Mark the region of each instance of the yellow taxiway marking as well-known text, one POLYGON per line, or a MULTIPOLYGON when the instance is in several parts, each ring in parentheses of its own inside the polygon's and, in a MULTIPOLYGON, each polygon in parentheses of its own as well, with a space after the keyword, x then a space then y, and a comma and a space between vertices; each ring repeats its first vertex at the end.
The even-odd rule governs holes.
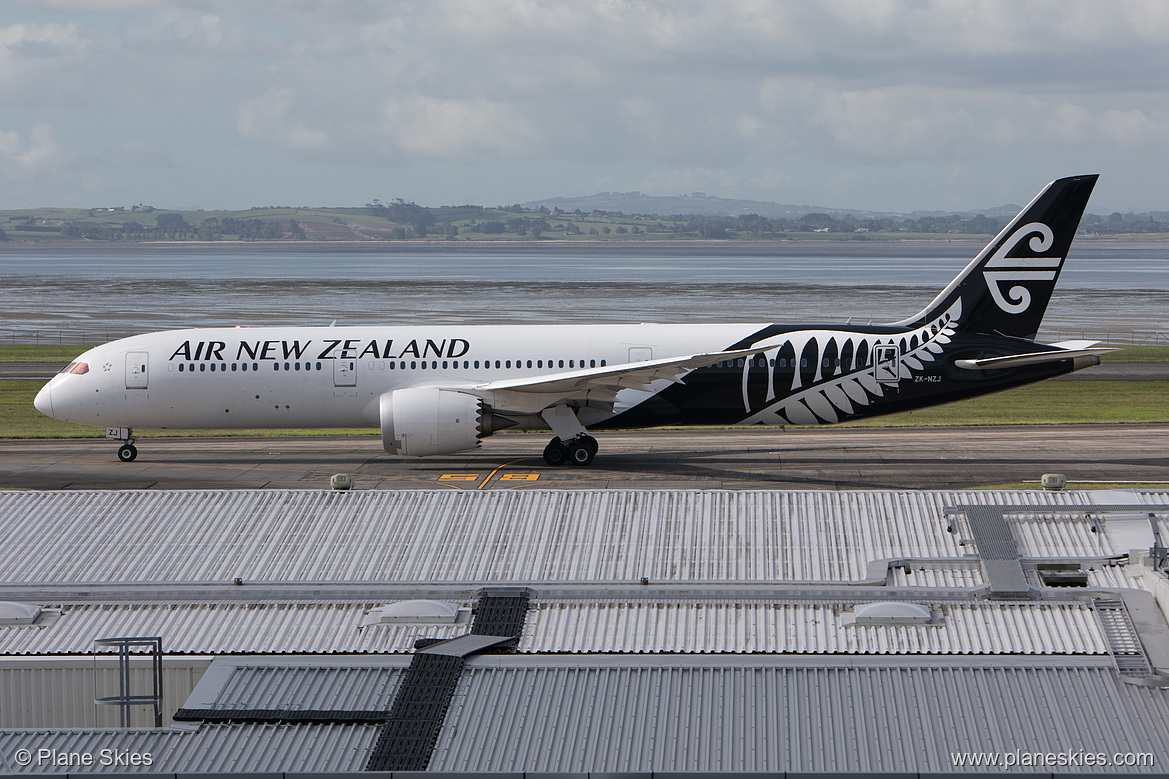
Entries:
POLYGON ((499 471, 511 465, 530 459, 531 458, 521 458, 503 464, 492 471, 475 489, 479 490, 483 489, 499 471))
MULTIPOLYGON (((590 477, 583 477, 576 479, 569 479, 558 481, 541 483, 541 487, 551 487, 560 484, 574 484, 579 482, 613 479, 612 473, 604 476, 590 477)), ((519 484, 506 488, 513 490, 520 489, 533 485, 529 484, 519 484)))

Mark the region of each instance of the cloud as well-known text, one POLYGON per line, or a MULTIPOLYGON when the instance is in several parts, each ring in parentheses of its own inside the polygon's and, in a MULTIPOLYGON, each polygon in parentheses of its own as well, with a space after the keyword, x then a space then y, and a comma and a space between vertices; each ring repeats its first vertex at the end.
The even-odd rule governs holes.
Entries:
POLYGON ((421 95, 389 102, 384 108, 385 131, 388 138, 403 154, 413 157, 426 157, 445 160, 469 160, 480 154, 515 155, 538 145, 538 133, 513 106, 480 98, 458 99, 440 99, 421 95))
POLYGON ((34 182, 47 178, 54 177, 61 172, 66 155, 57 141, 56 134, 51 126, 42 124, 33 127, 25 140, 18 131, 0 132, 0 176, 6 181, 19 184, 34 182))
POLYGON ((278 6, 217 0, 29 0, 12 5, 22 19, 0 27, 0 100, 8 128, 52 124, 82 160, 114 155, 125 164, 121 178, 168 164, 158 138, 181 163, 190 158, 225 168, 207 177, 221 183, 242 174, 239 160, 279 170, 248 169, 250 180, 278 181, 342 181, 356 171, 424 183, 426 191, 499 190, 498 203, 525 199, 533 188, 577 189, 606 176, 614 189, 648 189, 655 175, 667 191, 690 188, 759 198, 778 186, 806 186, 813 171, 831 172, 842 187, 883 178, 894 167, 947 180, 955 168, 978 171, 987 160, 1121 157, 1135 170, 1149 170, 1139 158, 1164 148, 1169 120, 1169 4, 1158 0, 677 0, 434 0, 428 3, 389 3, 372 0, 291 0, 278 6), (466 162, 493 164, 516 174, 485 183, 467 181, 466 162), (554 171, 574 172, 558 184, 554 171))
POLYGON ((277 146, 291 152, 319 152, 330 148, 330 138, 326 132, 308 127, 304 122, 293 117, 297 97, 290 87, 271 88, 258 97, 244 101, 237 110, 236 126, 242 137, 277 146))

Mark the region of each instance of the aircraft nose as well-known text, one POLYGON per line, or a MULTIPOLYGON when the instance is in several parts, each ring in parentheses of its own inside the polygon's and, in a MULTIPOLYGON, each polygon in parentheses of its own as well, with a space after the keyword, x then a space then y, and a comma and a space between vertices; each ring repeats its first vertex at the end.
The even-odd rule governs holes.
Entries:
POLYGON ((42 387, 42 388, 35 397, 33 405, 40 413, 50 417, 54 417, 51 394, 51 382, 42 387))

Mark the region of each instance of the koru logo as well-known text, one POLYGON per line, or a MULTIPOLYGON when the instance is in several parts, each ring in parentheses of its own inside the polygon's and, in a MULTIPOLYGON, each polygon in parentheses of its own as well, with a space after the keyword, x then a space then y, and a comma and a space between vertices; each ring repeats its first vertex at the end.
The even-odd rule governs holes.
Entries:
POLYGON ((1053 231, 1047 225, 1035 222, 1023 226, 1007 239, 986 264, 983 274, 994 301, 1005 313, 1018 314, 1027 310, 1032 300, 1031 294, 1027 287, 1020 285, 1011 286, 1004 295, 1003 286, 1012 282, 1047 281, 1056 279, 1063 257, 1006 257, 1019 243, 1030 236, 1028 247, 1037 254, 1050 250, 1054 241, 1053 231))

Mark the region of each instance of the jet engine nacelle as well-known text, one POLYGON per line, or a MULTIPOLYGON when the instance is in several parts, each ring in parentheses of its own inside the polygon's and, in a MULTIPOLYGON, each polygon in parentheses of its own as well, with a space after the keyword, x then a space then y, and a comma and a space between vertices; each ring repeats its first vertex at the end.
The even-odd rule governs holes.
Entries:
POLYGON ((421 456, 459 452, 478 447, 480 438, 492 434, 484 420, 490 423, 491 413, 479 397, 461 392, 430 387, 400 389, 385 394, 380 397, 380 423, 383 446, 386 452, 410 456, 421 456))

